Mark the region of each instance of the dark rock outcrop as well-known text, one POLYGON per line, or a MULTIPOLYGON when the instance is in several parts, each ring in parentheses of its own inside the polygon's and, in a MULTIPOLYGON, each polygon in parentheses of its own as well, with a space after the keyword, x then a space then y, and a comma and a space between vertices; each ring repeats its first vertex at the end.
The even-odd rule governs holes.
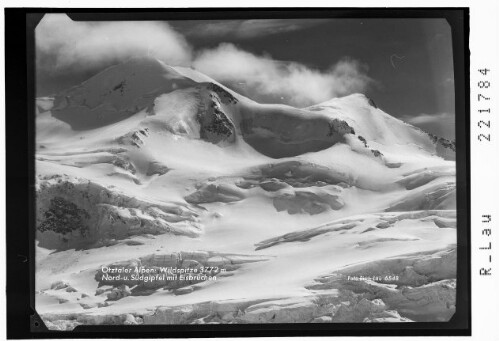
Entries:
POLYGON ((223 110, 223 105, 235 104, 239 101, 227 91, 213 83, 206 84, 207 94, 202 93, 198 96, 203 99, 198 109, 196 119, 200 126, 199 134, 201 139, 216 144, 223 142, 235 142, 235 128, 233 123, 223 110))
POLYGON ((197 222, 197 213, 192 209, 175 204, 161 204, 144 201, 87 180, 56 175, 58 176, 39 178, 37 186, 37 239, 41 247, 60 250, 71 248, 81 248, 97 246, 104 240, 124 239, 133 235, 170 233, 194 237, 198 235, 200 227, 197 222))

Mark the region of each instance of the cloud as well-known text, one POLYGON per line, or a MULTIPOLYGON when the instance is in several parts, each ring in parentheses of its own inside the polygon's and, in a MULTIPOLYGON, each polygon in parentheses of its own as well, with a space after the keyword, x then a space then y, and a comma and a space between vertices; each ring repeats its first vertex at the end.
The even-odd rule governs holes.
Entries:
POLYGON ((193 61, 193 66, 198 70, 222 82, 238 84, 243 84, 248 96, 256 100, 264 98, 280 98, 293 105, 304 106, 318 103, 335 97, 366 90, 364 89, 374 81, 366 75, 367 67, 356 60, 344 59, 331 66, 328 70, 322 71, 310 68, 302 64, 294 62, 279 62, 274 60, 268 55, 258 56, 240 49, 231 44, 221 44, 217 48, 201 51, 193 61))
MULTIPOLYGON (((215 48, 197 51, 190 45, 183 35, 177 32, 167 22, 111 22, 81 22, 73 21, 64 14, 47 14, 36 28, 37 71, 53 75, 62 75, 87 71, 92 71, 138 56, 150 55, 172 65, 191 66, 253 99, 262 102, 279 102, 303 107, 321 102, 331 98, 355 92, 361 92, 373 82, 367 75, 367 66, 355 60, 343 59, 324 71, 318 70, 296 62, 275 61, 270 55, 256 55, 238 48, 232 44, 224 43, 215 48)), ((211 30, 226 29, 237 22, 236 34, 256 35, 265 32, 275 32, 295 29, 309 25, 310 20, 291 20, 287 23, 283 20, 242 20, 225 22, 223 26, 213 26, 211 30)))
POLYGON ((423 113, 416 116, 410 117, 406 117, 408 122, 412 124, 434 124, 439 122, 442 121, 454 120, 454 115, 449 113, 442 113, 430 115, 430 114, 423 113))
POLYGON ((400 119, 404 120, 404 121, 419 127, 425 130, 438 136, 443 137, 450 139, 455 139, 455 114, 444 112, 431 115, 424 113, 414 116, 405 116, 400 119))
POLYGON ((166 22, 128 22, 124 21, 110 22, 82 22, 72 21, 66 14, 46 14, 36 29, 37 67, 43 68, 52 72, 60 72, 77 67, 79 70, 93 68, 109 63, 118 62, 137 55, 151 55, 173 65, 189 64, 192 53, 191 48, 183 36, 174 31, 166 22))
POLYGON ((298 30, 321 24, 330 19, 253 19, 251 20, 235 20, 203 21, 198 23, 188 30, 187 35, 195 37, 233 37, 241 39, 247 39, 261 36, 265 36, 298 30))

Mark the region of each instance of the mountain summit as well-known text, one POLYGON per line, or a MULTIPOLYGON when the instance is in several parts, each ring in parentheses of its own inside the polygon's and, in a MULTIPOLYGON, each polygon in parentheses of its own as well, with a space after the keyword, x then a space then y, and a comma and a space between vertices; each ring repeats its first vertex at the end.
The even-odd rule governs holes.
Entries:
POLYGON ((384 144, 415 145, 430 153, 437 153, 436 144, 429 135, 377 109, 364 95, 358 94, 332 100, 303 109, 299 109, 284 105, 258 104, 228 89, 196 71, 184 68, 174 69, 154 58, 132 58, 124 63, 110 67, 79 85, 62 92, 55 97, 51 115, 69 124, 73 130, 87 130, 101 127, 118 122, 138 113, 145 111, 149 117, 145 121, 155 121, 166 129, 178 133, 190 132, 193 138, 199 138, 212 143, 234 143, 239 137, 262 154, 275 158, 281 158, 326 149, 339 142, 346 142, 346 134, 359 136, 363 140, 384 144), (170 108, 177 108, 174 113, 170 108))

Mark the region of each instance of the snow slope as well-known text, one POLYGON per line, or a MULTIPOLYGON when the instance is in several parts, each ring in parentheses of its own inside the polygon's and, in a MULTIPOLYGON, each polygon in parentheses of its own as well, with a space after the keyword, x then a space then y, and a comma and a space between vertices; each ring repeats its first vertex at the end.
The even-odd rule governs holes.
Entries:
POLYGON ((452 145, 378 110, 365 95, 356 94, 301 109, 283 105, 258 104, 192 69, 170 67, 155 59, 137 58, 105 70, 80 85, 56 95, 54 99, 39 99, 37 121, 37 223, 36 308, 51 329, 71 329, 78 324, 331 322, 362 321, 377 322, 447 320, 453 315, 455 296, 455 168, 452 145), (134 269, 137 265, 156 273, 162 267, 194 270, 207 276, 188 280, 158 279, 147 282, 130 278, 103 280, 103 267, 134 269), (351 273, 376 279, 349 280, 351 273), (430 268, 438 260, 437 275, 430 268), (428 306, 429 297, 439 302, 428 306))

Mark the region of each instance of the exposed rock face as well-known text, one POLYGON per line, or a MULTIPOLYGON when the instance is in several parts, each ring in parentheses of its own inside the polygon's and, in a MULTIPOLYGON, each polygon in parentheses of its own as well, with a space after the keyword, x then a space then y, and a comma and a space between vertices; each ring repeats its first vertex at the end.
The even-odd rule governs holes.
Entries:
POLYGON ((455 142, 454 140, 450 140, 440 137, 437 136, 428 132, 425 132, 432 140, 434 144, 440 144, 442 147, 447 148, 455 152, 455 142))
POLYGON ((213 83, 209 83, 206 87, 208 91, 208 95, 199 107, 196 119, 200 126, 200 130, 199 132, 201 139, 216 144, 222 142, 226 142, 230 143, 235 141, 235 129, 234 125, 228 117, 223 111, 222 105, 237 104, 237 99, 224 89, 213 83))
POLYGON ((149 136, 149 129, 147 128, 142 128, 144 129, 139 129, 135 131, 130 132, 116 139, 116 142, 119 144, 126 145, 130 145, 139 148, 145 143, 145 139, 149 136))
POLYGON ((238 102, 237 98, 234 97, 231 93, 214 83, 208 83, 207 88, 208 90, 212 91, 217 94, 219 100, 224 104, 237 104, 238 102))
POLYGON ((333 119, 328 125, 329 129, 328 136, 342 135, 340 136, 342 136, 346 134, 355 134, 355 133, 354 129, 350 126, 349 126, 347 122, 341 120, 335 119, 333 119))
POLYGON ((365 138, 359 135, 358 138, 364 145, 367 149, 368 147, 368 146, 367 142, 365 138))
POLYGON ((132 235, 172 233, 195 237, 199 232, 200 227, 197 222, 197 212, 185 206, 158 204, 137 199, 90 181, 63 176, 55 176, 47 178, 39 178, 37 188, 37 238, 40 242, 40 246, 52 249, 64 249, 78 247, 88 247, 100 240, 111 239, 123 239, 132 235))
POLYGON ((79 232, 83 238, 85 237, 88 232, 88 227, 86 224, 90 217, 89 213, 85 210, 77 207, 74 203, 68 201, 61 197, 55 197, 50 200, 48 208, 44 213, 44 218, 38 227, 38 231, 43 232, 50 231, 55 233, 64 235, 66 234, 70 234, 75 230, 79 232))
POLYGON ((230 142, 233 142, 235 138, 234 133, 234 128, 232 124, 224 113, 220 109, 215 106, 212 111, 203 115, 198 115, 198 121, 200 124, 200 137, 204 140, 214 143, 218 143, 226 140, 230 142))
POLYGON ((363 144, 365 148, 369 149, 370 152, 376 157, 382 157, 383 155, 379 150, 371 149, 367 143, 366 139, 364 137, 359 135, 358 138, 363 144))
POLYGON ((377 109, 378 108, 373 99, 366 96, 366 97, 368 100, 368 104, 377 109))
POLYGON ((456 144, 455 140, 451 140, 440 137, 428 132, 423 130, 419 128, 415 128, 426 134, 432 141, 436 148, 437 155, 447 160, 455 160, 456 144))

